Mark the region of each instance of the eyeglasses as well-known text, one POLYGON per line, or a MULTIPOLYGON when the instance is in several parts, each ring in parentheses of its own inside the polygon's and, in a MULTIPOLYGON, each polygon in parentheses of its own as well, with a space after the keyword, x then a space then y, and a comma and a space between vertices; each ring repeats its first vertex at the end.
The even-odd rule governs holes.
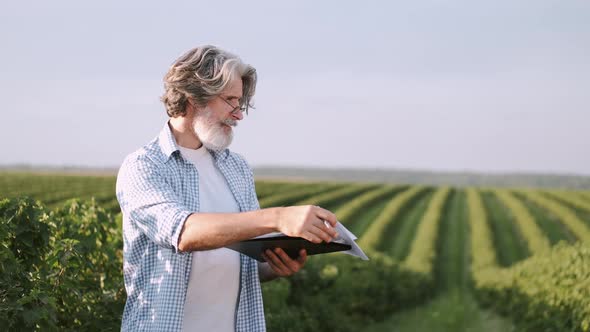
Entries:
POLYGON ((238 112, 238 110, 247 115, 248 113, 248 108, 246 104, 243 105, 239 103, 237 106, 233 106, 229 101, 224 98, 220 96, 218 96, 218 97, 231 107, 232 107, 232 109, 229 113, 234 114, 238 112))

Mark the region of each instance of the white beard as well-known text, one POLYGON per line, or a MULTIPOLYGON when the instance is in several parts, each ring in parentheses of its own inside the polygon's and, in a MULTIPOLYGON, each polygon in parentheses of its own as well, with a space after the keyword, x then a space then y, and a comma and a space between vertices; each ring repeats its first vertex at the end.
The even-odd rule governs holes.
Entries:
POLYGON ((208 149, 216 151, 221 151, 227 148, 231 143, 233 139, 233 130, 226 134, 224 124, 234 127, 237 126, 237 121, 230 119, 220 122, 218 122, 212 118, 212 112, 207 110, 204 114, 196 115, 193 124, 193 129, 195 133, 204 146, 208 149))

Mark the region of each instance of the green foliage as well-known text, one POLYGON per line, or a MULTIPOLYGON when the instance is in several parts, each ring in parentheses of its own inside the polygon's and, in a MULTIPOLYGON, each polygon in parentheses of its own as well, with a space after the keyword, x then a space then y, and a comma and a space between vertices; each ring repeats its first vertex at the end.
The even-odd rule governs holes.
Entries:
MULTIPOLYGON (((94 197, 100 203, 115 197, 115 176, 59 174, 21 173, 12 173, 0 172, 0 197, 14 198, 18 197, 27 196, 43 202, 46 207, 53 208, 58 206, 68 199, 77 198, 88 200, 94 197)), ((118 204, 113 211, 118 213, 118 204)))
POLYGON ((522 233, 524 238, 527 243, 529 251, 534 254, 547 251, 550 247, 549 239, 545 236, 535 221, 533 217, 526 208, 524 204, 521 202, 507 190, 495 190, 494 192, 496 196, 510 211, 514 220, 522 233))
POLYGON ((290 191, 303 187, 307 186, 311 183, 305 182, 301 182, 297 181, 289 182, 275 181, 263 180, 261 181, 256 181, 255 186, 257 195, 259 200, 266 197, 277 194, 281 192, 290 191))
POLYGON ((28 199, 6 199, 0 202, 0 265, 2 272, 0 279, 0 319, 8 330, 47 331, 107 331, 120 329, 120 320, 125 298, 123 284, 121 260, 122 239, 120 230, 111 215, 96 206, 95 202, 83 203, 75 200, 67 202, 63 207, 48 213, 43 206, 28 199))
POLYGON ((424 273, 430 275, 433 271, 436 247, 436 241, 441 217, 444 204, 450 192, 449 187, 444 187, 437 190, 429 204, 425 213, 419 225, 415 236, 413 240, 409 255, 404 262, 405 266, 415 271, 424 273))
POLYGON ((337 190, 332 191, 323 193, 318 195, 314 195, 296 203, 298 205, 318 205, 331 210, 333 205, 338 205, 344 201, 348 201, 352 197, 357 197, 367 191, 373 189, 378 188, 378 186, 374 184, 350 184, 337 190))
MULTIPOLYGON (((449 269, 452 278, 454 265, 467 269, 468 261, 465 256, 471 257, 471 276, 478 300, 497 311, 513 317, 520 331, 590 331, 590 229, 586 216, 577 210, 588 211, 589 193, 558 191, 551 192, 494 190, 495 198, 508 212, 495 214, 495 220, 509 215, 510 220, 501 220, 507 225, 513 224, 534 256, 508 268, 499 268, 493 238, 493 230, 488 223, 492 214, 485 210, 478 190, 466 189, 468 209, 463 208, 464 199, 448 199, 448 189, 437 190, 414 231, 404 233, 397 219, 416 214, 419 204, 412 204, 426 188, 420 187, 367 186, 341 183, 287 183, 257 182, 262 206, 280 206, 298 202, 338 207, 337 214, 343 221, 367 218, 372 221, 359 242, 372 259, 368 262, 340 254, 315 256, 310 258, 304 270, 292 277, 263 284, 266 317, 269 331, 356 331, 395 312, 412 307, 432 297, 435 291, 434 274, 440 279, 444 273, 435 273, 432 269, 449 269), (376 251, 386 242, 407 241, 411 249, 405 261, 401 264, 376 251), (584 240, 585 244, 549 246, 561 239, 584 240), (469 213, 469 228, 461 226, 463 211, 469 213), (444 212, 446 200, 452 207, 449 213, 444 212), (470 245, 462 246, 464 237, 468 237, 470 245)), ((105 211, 119 210, 114 195, 114 177, 57 175, 12 174, 0 176, 0 196, 12 198, 0 200, 0 317, 3 331, 102 331, 119 330, 125 297, 122 272, 122 237, 121 214, 114 217, 105 211), (96 202, 64 201, 68 197, 97 198, 96 202), (23 193, 43 201, 47 206, 29 199, 14 199, 23 193)))
POLYGON ((400 187, 394 186, 381 186, 379 187, 360 195, 344 204, 335 211, 334 212, 343 224, 349 225, 353 222, 352 218, 357 217, 366 207, 384 199, 396 192, 400 190, 400 187))
MULTIPOLYGON (((588 244, 578 244, 571 246, 562 243, 552 250, 547 249, 548 244, 524 208, 514 197, 503 191, 496 192, 498 196, 511 210, 526 237, 531 248, 535 248, 536 255, 509 268, 501 268, 496 264, 495 252, 491 239, 491 234, 479 195, 475 189, 468 189, 467 194, 469 203, 472 245, 472 273, 476 294, 481 303, 501 313, 512 316, 520 331, 590 331, 590 248, 588 244)), ((563 218, 568 218, 564 223, 576 230, 581 225, 566 208, 534 192, 526 192, 527 197, 563 218)))
POLYGON ((477 285, 481 282, 482 272, 491 268, 493 269, 498 266, 497 259, 493 243, 493 238, 480 195, 475 188, 467 188, 466 192, 469 214, 469 223, 471 231, 471 268, 475 284, 477 285))
POLYGON ((295 188, 289 188, 286 190, 264 198, 259 201, 260 207, 269 207, 289 205, 308 197, 339 188, 343 187, 343 184, 327 183, 314 183, 309 185, 295 188))
POLYGON ((363 261, 343 254, 332 254, 321 256, 311 257, 302 271, 287 279, 276 281, 263 285, 268 331, 359 331, 367 324, 384 319, 393 312, 414 306, 431 296, 434 288, 433 280, 422 274, 407 270, 387 257, 379 254, 371 255, 371 261, 363 261))
POLYGON ((530 256, 531 255, 523 235, 521 231, 510 212, 494 193, 487 190, 480 191, 481 198, 486 214, 493 238, 492 239, 497 256, 498 264, 503 267, 507 267, 530 256))
POLYGON ((581 220, 580 220, 572 210, 556 201, 546 197, 540 191, 524 190, 518 191, 523 194, 528 198, 540 205, 551 213, 557 216, 564 225, 569 228, 572 233, 581 241, 590 242, 590 228, 581 220))
POLYGON ((413 186, 396 196, 387 204, 379 216, 370 226, 363 235, 359 241, 359 245, 367 251, 375 251, 382 238, 384 232, 388 225, 397 215, 405 204, 425 188, 418 186, 413 186))
POLYGON ((545 191, 544 194, 549 197, 558 200, 564 201, 580 209, 590 212, 590 201, 586 200, 582 197, 581 192, 577 192, 559 191, 551 190, 553 191, 545 191))
POLYGON ((50 233, 50 226, 47 221, 43 208, 29 199, 17 200, 3 199, 0 203, 0 271, 0 321, 7 330, 31 330, 35 325, 39 328, 46 328, 53 327, 56 320, 55 299, 51 297, 52 289, 44 281, 48 275, 44 260, 49 251, 50 233))
POLYGON ((561 242, 552 250, 543 254, 534 256, 507 269, 486 270, 486 282, 479 285, 476 290, 480 302, 504 314, 512 316, 522 331, 590 331, 590 243, 578 243, 574 245, 567 245, 561 242))

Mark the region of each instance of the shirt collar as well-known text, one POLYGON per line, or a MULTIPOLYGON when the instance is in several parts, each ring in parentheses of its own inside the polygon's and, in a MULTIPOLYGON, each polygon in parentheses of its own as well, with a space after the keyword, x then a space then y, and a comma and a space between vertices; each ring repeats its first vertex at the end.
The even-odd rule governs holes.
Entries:
POLYGON ((170 158, 174 152, 179 150, 174 137, 167 121, 160 133, 158 137, 158 143, 161 150, 164 155, 166 163, 170 158))
MULTIPOLYGON (((178 146, 174 137, 168 121, 167 121, 160 133, 158 139, 158 143, 161 150, 164 155, 166 163, 168 161, 174 152, 179 151, 178 146)), ((225 149, 220 151, 216 151, 208 149, 211 154, 216 162, 220 162, 225 161, 229 154, 229 149, 225 149)))

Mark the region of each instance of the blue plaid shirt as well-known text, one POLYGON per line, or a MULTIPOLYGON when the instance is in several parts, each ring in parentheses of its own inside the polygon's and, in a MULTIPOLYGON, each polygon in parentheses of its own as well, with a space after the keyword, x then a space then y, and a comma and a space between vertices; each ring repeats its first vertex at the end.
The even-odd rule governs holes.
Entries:
MULTIPOLYGON (((188 284, 192 254, 178 251, 178 239, 184 222, 190 214, 199 211, 198 173, 195 167, 181 156, 170 128, 167 123, 158 136, 144 147, 126 157, 119 171, 116 188, 117 197, 123 214, 124 260, 123 268, 127 299, 122 320, 122 331, 181 331, 185 299, 188 284)), ((240 254, 240 279, 235 318, 235 331, 265 331, 265 324, 257 261, 240 254)), ((210 151, 217 166, 226 179, 241 211, 259 210, 252 172, 246 161, 240 156, 227 150, 220 152, 210 151)))

